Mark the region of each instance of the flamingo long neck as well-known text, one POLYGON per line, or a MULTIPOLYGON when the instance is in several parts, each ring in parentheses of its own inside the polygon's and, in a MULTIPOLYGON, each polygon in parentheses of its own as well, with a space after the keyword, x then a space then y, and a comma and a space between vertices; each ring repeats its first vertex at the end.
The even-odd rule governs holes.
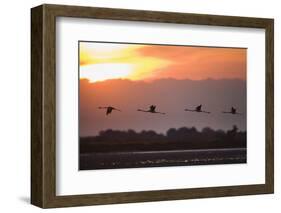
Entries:
POLYGON ((147 112, 151 112, 148 110, 138 109, 138 111, 147 112))

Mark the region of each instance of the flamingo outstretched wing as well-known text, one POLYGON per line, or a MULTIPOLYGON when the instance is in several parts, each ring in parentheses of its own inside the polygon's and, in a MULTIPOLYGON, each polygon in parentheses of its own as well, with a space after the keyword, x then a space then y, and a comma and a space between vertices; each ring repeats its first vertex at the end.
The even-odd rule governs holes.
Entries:
POLYGON ((150 111, 153 112, 155 111, 156 107, 155 105, 151 105, 150 107, 150 111))
POLYGON ((196 111, 201 111, 202 105, 200 105, 196 107, 196 111))
POLYGON ((113 108, 112 107, 108 107, 106 111, 106 115, 108 115, 112 112, 113 108))

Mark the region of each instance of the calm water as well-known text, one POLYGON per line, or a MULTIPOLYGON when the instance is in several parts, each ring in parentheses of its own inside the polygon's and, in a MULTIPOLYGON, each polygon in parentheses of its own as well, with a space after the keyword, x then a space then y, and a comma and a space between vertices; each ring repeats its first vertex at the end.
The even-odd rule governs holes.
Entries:
POLYGON ((225 164, 246 163, 246 148, 234 148, 230 149, 211 149, 189 150, 158 151, 132 152, 107 152, 103 153, 99 152, 89 153, 80 154, 80 170, 104 169, 125 168, 149 167, 168 166, 200 165, 217 164, 225 164))

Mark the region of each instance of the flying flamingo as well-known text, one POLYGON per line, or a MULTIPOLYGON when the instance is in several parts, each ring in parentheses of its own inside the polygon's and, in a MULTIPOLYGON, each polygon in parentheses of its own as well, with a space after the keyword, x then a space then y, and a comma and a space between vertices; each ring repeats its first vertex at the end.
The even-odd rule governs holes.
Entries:
POLYGON ((166 113, 155 111, 156 107, 155 105, 151 105, 149 108, 149 110, 145 110, 139 109, 137 111, 145 112, 154 113, 164 114, 166 113))
POLYGON ((228 111, 223 111, 222 113, 236 114, 241 114, 243 113, 238 113, 236 108, 232 107, 231 106, 231 111, 226 112, 228 111))
POLYGON ((118 109, 111 106, 106 106, 108 107, 98 107, 98 109, 106 109, 106 115, 110 115, 108 114, 112 113, 113 110, 120 111, 122 111, 118 109))
POLYGON ((202 104, 196 107, 196 108, 192 110, 193 109, 185 109, 185 111, 196 112, 206 113, 210 113, 212 112, 204 111, 202 109, 202 104))

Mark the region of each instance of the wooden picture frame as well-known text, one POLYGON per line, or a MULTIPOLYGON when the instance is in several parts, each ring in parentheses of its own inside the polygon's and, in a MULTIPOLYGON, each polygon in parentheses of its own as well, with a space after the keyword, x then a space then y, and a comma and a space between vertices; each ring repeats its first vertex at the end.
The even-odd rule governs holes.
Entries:
POLYGON ((212 197, 245 195, 273 193, 274 189, 274 72, 274 19, 241 17, 176 13, 119 9, 84 7, 45 4, 31 9, 31 120, 31 204, 44 208, 108 204, 140 202, 212 197), (238 27, 257 28, 265 29, 266 41, 266 113, 266 152, 265 184, 200 188, 129 192, 59 196, 56 195, 56 67, 56 17, 88 18, 118 20, 185 24, 238 27))

